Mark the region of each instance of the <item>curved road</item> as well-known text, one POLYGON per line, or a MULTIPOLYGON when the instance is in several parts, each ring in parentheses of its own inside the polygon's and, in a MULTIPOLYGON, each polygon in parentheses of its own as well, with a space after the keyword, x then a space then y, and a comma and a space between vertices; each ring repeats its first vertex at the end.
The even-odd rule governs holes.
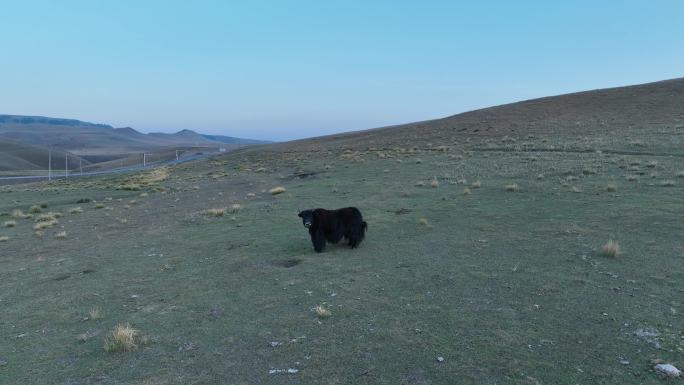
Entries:
MULTIPOLYGON (((51 179, 62 179, 76 177, 81 177, 110 174, 151 169, 161 166, 178 164, 210 157, 214 155, 223 154, 220 152, 209 153, 195 154, 183 157, 181 157, 177 160, 162 161, 150 162, 144 167, 140 165, 136 166, 130 166, 108 170, 69 174, 66 176, 63 174, 52 174, 51 179)), ((0 177, 0 185, 11 184, 28 183, 41 180, 48 179, 48 175, 41 175, 39 176, 18 176, 0 177)))

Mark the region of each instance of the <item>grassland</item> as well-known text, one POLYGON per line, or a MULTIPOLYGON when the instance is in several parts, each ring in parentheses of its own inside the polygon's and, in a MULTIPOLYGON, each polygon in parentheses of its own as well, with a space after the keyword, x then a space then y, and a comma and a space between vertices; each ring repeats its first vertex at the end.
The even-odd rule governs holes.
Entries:
POLYGON ((487 134, 450 132, 420 140, 371 134, 372 140, 351 136, 241 150, 205 161, 184 164, 154 172, 0 188, 0 221, 16 221, 13 227, 0 228, 0 235, 9 238, 0 244, 0 382, 10 384, 584 384, 646 384, 679 383, 653 372, 653 359, 684 367, 683 301, 684 279, 681 215, 684 209, 683 147, 684 131, 678 120, 623 129, 618 136, 611 129, 575 132, 487 134), (358 250, 330 244, 323 255, 314 253, 307 234, 296 215, 301 208, 359 206, 370 228, 366 239, 358 250), (11 211, 42 204, 44 213, 62 213, 53 225, 35 234, 36 215, 12 219, 11 211), (127 349, 108 351, 116 325, 130 327, 127 349), (601 248, 611 239, 619 244, 619 255, 605 256, 601 248), (268 192, 279 185, 286 190, 276 196, 268 192), (207 215, 211 209, 222 210, 223 215, 207 215))

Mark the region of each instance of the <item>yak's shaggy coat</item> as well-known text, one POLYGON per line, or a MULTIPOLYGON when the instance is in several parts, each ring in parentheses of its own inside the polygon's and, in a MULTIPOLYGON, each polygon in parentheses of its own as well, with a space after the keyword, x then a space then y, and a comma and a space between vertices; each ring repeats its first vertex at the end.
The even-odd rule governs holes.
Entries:
POLYGON ((363 220, 361 212, 356 207, 348 207, 335 210, 328 210, 320 208, 302 211, 298 215, 302 220, 304 226, 308 228, 314 248, 316 252, 322 252, 325 246, 326 242, 337 243, 344 238, 348 241, 348 245, 352 248, 357 247, 364 238, 367 227, 367 223, 363 220))

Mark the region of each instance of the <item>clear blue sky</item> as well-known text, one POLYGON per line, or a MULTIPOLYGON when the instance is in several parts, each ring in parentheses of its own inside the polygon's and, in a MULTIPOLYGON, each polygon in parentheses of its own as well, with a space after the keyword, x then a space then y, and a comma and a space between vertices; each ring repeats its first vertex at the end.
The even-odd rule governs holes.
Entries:
POLYGON ((223 1, 65 0, 61 1, 3 0, 0 9, 0 113, 63 117, 137 128, 142 131, 174 131, 187 128, 209 133, 277 140, 319 135, 441 117, 476 108, 547 95, 660 80, 684 76, 684 1, 511 1, 405 1, 401 0, 223 1))

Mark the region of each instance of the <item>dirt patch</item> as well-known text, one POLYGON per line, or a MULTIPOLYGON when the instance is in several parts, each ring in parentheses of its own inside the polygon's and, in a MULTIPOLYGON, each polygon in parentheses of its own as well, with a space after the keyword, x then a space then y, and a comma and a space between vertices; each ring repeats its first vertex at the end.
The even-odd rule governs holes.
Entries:
POLYGON ((294 259, 290 259, 278 260, 274 261, 271 263, 275 266, 286 268, 290 268, 295 266, 301 263, 302 261, 303 260, 296 258, 292 258, 294 259))

